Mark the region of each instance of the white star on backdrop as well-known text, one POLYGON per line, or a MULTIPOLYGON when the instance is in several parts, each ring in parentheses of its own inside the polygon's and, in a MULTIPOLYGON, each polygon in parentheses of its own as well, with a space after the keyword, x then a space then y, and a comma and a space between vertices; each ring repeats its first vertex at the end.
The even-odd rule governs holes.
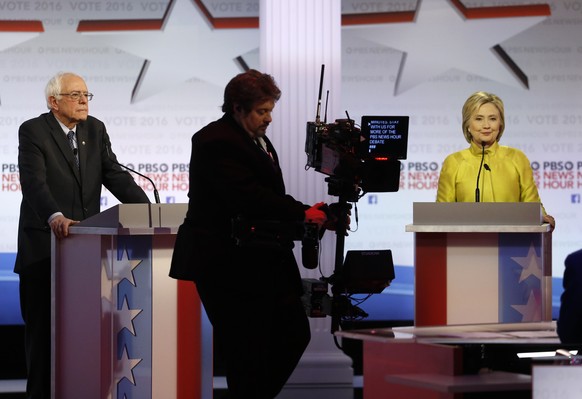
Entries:
POLYGON ((224 87, 228 80, 241 71, 234 58, 259 47, 259 29, 213 29, 191 0, 177 0, 172 3, 162 31, 134 31, 119 33, 84 33, 91 36, 96 43, 118 48, 136 56, 147 59, 134 90, 132 101, 139 101, 158 93, 180 85, 194 77, 209 83, 224 87))
POLYGON ((17 46, 30 40, 34 39, 42 33, 22 32, 0 32, 0 52, 4 51, 13 47, 17 46))
POLYGON ((522 272, 520 276, 519 283, 523 282, 525 280, 530 276, 533 276, 540 280, 542 279, 542 266, 540 262, 539 263, 539 258, 536 254, 535 249, 532 242, 529 249, 527 256, 523 257, 511 257, 512 260, 519 264, 523 268, 522 272))
POLYGON ((419 0, 419 4, 414 22, 386 24, 381 27, 358 27, 358 36, 375 43, 402 51, 403 55, 395 87, 395 95, 400 94, 436 76, 453 69, 460 70, 509 85, 520 87, 522 83, 491 48, 543 21, 546 17, 514 17, 487 19, 467 19, 447 0, 419 0))
POLYGON ((0 51, 3 51, 38 37, 41 33, 17 32, 19 33, 7 32, 0 32, 0 51))

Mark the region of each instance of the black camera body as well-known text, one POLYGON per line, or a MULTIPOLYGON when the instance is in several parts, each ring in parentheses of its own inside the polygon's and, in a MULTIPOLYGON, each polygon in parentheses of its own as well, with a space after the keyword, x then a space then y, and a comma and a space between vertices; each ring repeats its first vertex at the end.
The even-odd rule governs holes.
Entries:
POLYGON ((307 166, 327 175, 334 175, 340 162, 340 157, 353 153, 359 147, 360 129, 356 128, 353 120, 347 119, 338 119, 333 123, 329 124, 313 122, 307 122, 307 130, 305 147, 305 151, 307 155, 307 166))
POLYGON ((338 119, 333 123, 307 122, 306 133, 305 151, 307 155, 307 166, 328 176, 326 180, 329 184, 329 195, 344 196, 348 202, 356 202, 361 196, 360 192, 393 192, 398 191, 400 185, 401 159, 406 159, 409 118, 405 116, 362 116, 361 128, 357 127, 352 119, 338 119))

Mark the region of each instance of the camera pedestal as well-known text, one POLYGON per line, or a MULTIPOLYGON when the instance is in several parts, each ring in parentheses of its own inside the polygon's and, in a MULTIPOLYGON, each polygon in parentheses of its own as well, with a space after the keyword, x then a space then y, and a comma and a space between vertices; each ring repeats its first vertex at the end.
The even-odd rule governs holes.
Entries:
POLYGON ((352 359, 339 350, 333 343, 333 336, 330 330, 331 318, 310 319, 312 338, 309 346, 292 375, 277 399, 353 399, 353 378, 352 359))

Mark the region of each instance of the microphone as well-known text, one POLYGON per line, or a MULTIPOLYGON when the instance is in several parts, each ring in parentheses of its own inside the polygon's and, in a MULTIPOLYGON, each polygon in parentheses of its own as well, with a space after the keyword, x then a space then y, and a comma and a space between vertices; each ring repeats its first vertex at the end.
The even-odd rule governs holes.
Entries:
POLYGON ((486 163, 485 162, 484 167, 487 171, 491 172, 491 170, 488 164, 486 163))
POLYGON ((484 161, 485 149, 485 142, 483 141, 481 142, 482 146, 482 156, 480 165, 477 177, 476 187, 475 194, 475 202, 480 202, 480 192, 479 185, 480 175, 483 165, 484 161))
POLYGON ((320 114, 321 106, 322 88, 324 76, 325 65, 323 64, 322 63, 321 69, 320 80, 319 91, 317 108, 316 113, 316 119, 315 123, 318 124, 320 123, 320 114))
POLYGON ((110 144, 106 142, 104 143, 106 148, 108 158, 114 163, 119 166, 144 178, 149 181, 152 185, 156 204, 160 204, 160 201, 159 194, 155 185, 152 179, 147 176, 128 167, 120 163, 111 156, 110 149, 110 144))

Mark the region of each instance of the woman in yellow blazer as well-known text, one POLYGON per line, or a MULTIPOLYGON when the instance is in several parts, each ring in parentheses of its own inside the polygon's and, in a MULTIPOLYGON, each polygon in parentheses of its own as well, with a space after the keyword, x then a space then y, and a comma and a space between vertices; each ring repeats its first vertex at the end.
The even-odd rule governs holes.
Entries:
MULTIPOLYGON (((505 127, 503 100, 494 94, 480 91, 473 94, 466 101, 462 110, 462 126, 464 137, 470 145, 469 148, 451 154, 445 158, 440 174, 437 195, 437 202, 541 202, 529 160, 521 150, 498 144, 505 127)), ((554 218, 546 213, 544 208, 544 221, 551 225, 552 231, 555 226, 554 218)))

